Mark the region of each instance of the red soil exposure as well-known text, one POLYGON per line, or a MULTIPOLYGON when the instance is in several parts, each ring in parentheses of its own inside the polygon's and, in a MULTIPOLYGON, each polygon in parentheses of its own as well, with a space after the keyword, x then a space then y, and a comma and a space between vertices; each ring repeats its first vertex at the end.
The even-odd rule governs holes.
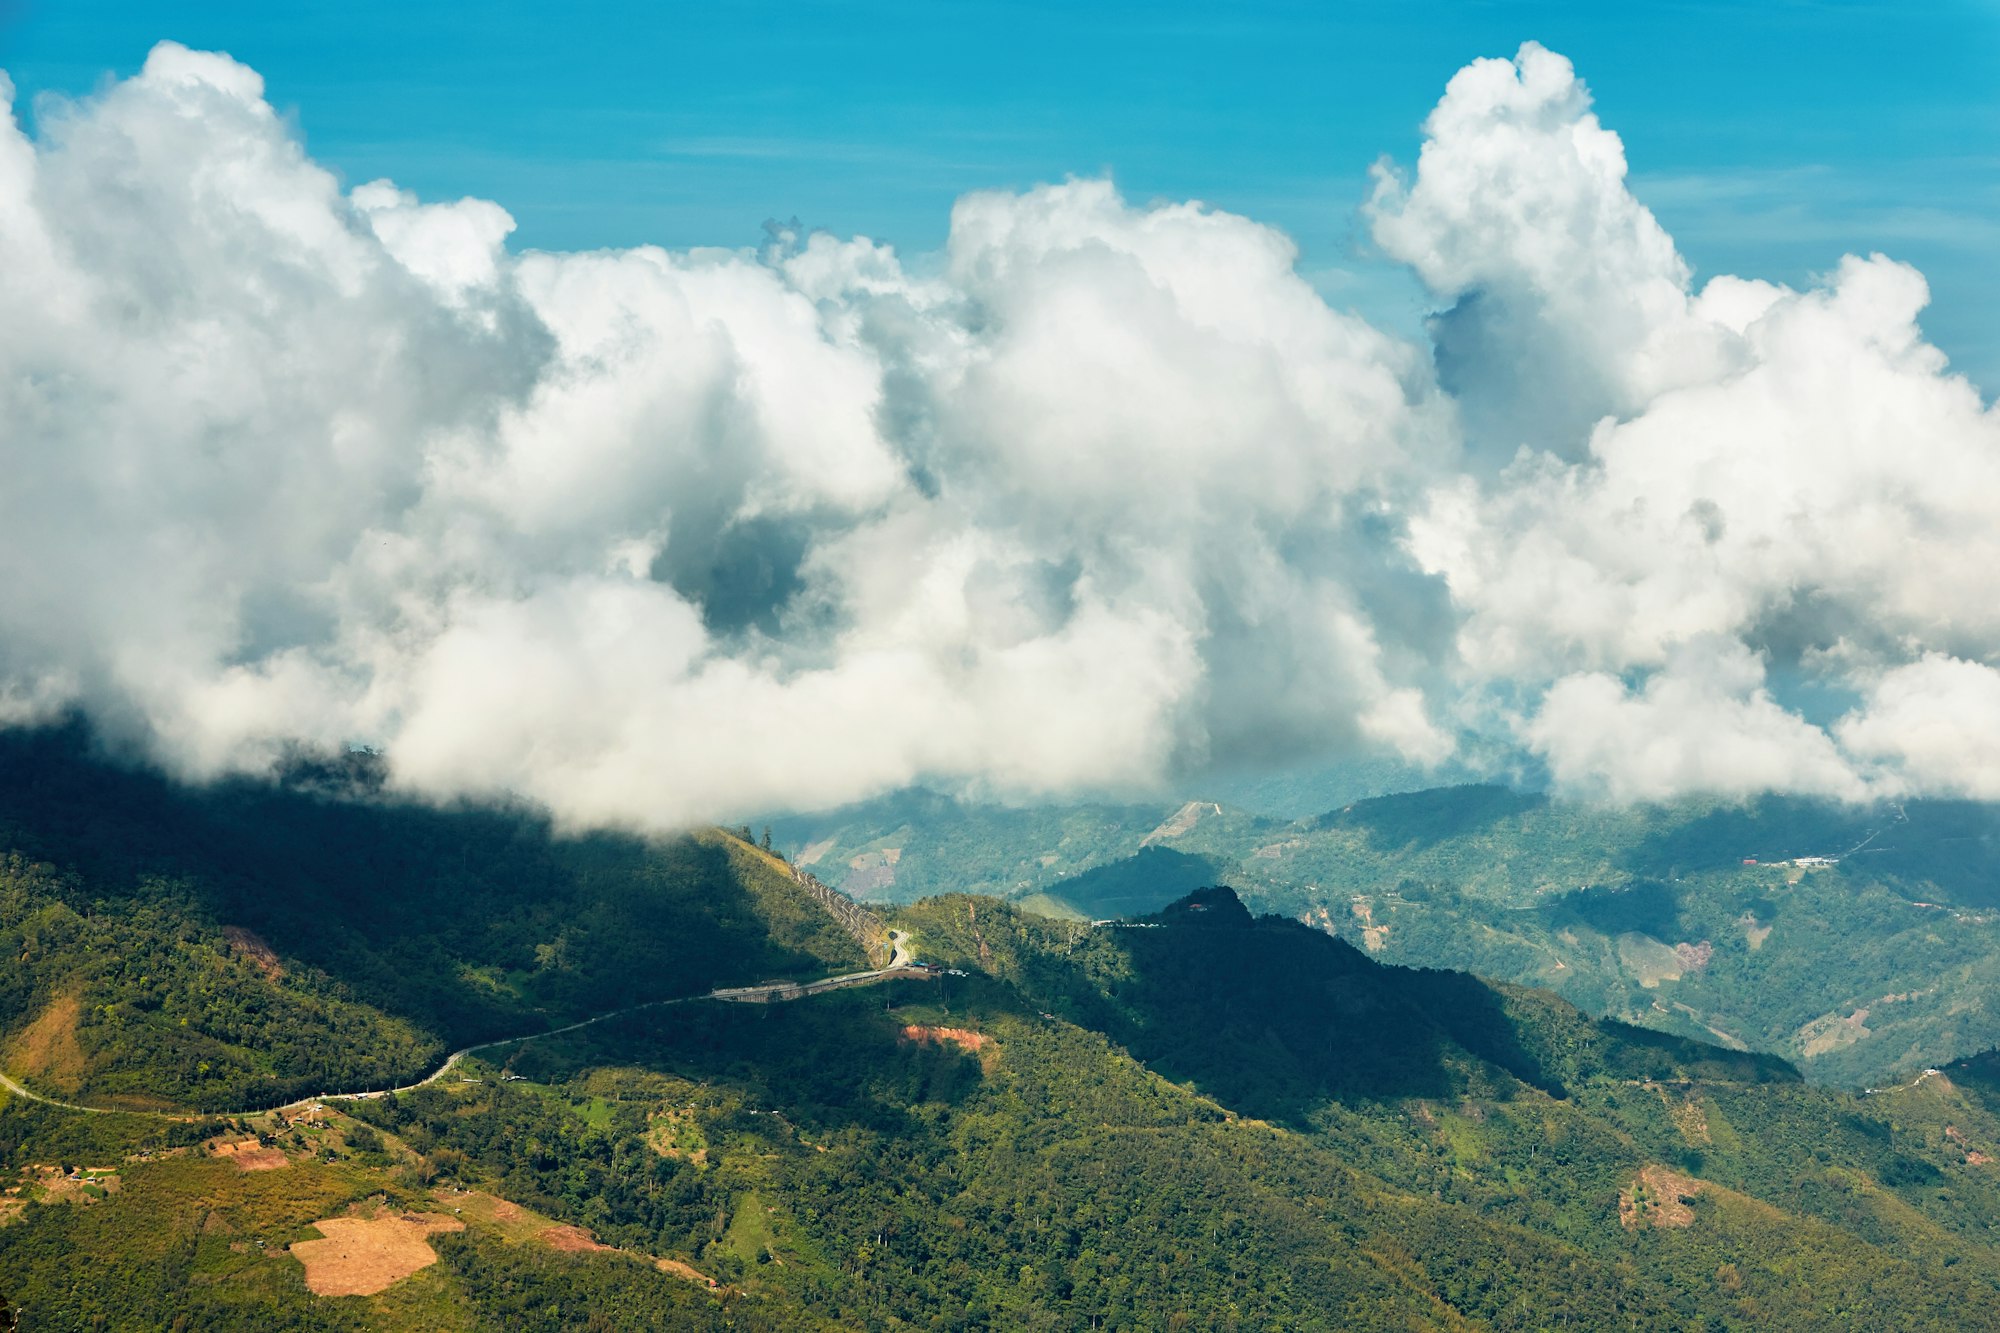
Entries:
POLYGON ((248 961, 269 979, 276 980, 284 975, 283 967, 277 955, 261 937, 246 929, 234 926, 225 926, 222 933, 233 954, 248 961))
POLYGON ((1707 939, 1695 943, 1682 942, 1674 945, 1674 951, 1684 970, 1690 972, 1699 972, 1707 967, 1713 956, 1713 947, 1707 939))
POLYGON ((1696 1216, 1685 1202, 1701 1193, 1703 1182, 1671 1171, 1660 1165, 1649 1165, 1642 1168, 1637 1178, 1619 1196, 1619 1214, 1622 1225, 1629 1229, 1637 1227, 1678 1228, 1690 1225, 1696 1216))
POLYGON ((611 1251, 617 1248, 598 1241, 589 1230, 572 1225, 558 1224, 545 1229, 537 1237, 540 1241, 554 1249, 567 1252, 586 1252, 611 1251))
POLYGON ((654 1259, 655 1267, 660 1271, 672 1274, 703 1285, 712 1290, 720 1290, 720 1285, 712 1278, 700 1272, 684 1262, 668 1258, 654 1259))
POLYGON ((211 1141, 210 1146, 213 1156, 231 1159, 242 1172, 280 1169, 289 1166, 290 1161, 281 1149, 263 1147, 256 1138, 235 1141, 219 1140, 211 1141))
POLYGON ((900 1031, 904 1039, 923 1044, 934 1042, 948 1042, 956 1044, 969 1051, 977 1052, 990 1043, 992 1039, 987 1035, 965 1029, 911 1025, 907 1025, 900 1031))
POLYGON ((282 1150, 275 1148, 262 1148, 234 1154, 235 1164, 240 1171, 248 1172, 273 1170, 287 1168, 291 1162, 282 1150))

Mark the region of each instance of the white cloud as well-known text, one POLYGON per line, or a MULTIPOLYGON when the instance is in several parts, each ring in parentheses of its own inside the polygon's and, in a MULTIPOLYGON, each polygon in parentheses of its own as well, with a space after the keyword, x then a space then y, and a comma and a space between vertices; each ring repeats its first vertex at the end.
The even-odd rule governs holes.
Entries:
POLYGON ((1565 58, 1529 42, 1514 60, 1479 59, 1455 75, 1429 119, 1414 182, 1381 165, 1369 209, 1376 241, 1389 255, 1406 263, 1449 308, 1432 322, 1441 373, 1467 410, 1475 441, 1504 459, 1523 445, 1574 457, 1598 417, 1635 411, 1663 389, 1714 378, 1737 360, 1732 338, 1690 312, 1689 268, 1655 218, 1624 186, 1627 166, 1621 141, 1591 113, 1589 94, 1565 58))
POLYGON ((1847 751, 1884 766, 1889 772, 1880 785, 1890 793, 1906 790, 2000 801, 2000 674, 1991 667, 1938 654, 1927 654, 1922 659, 1887 672, 1870 690, 1864 707, 1840 721, 1835 730, 1847 751))
POLYGON ((55 114, 38 144, 7 127, 1 364, 5 414, 0 676, 10 721, 75 705, 191 777, 266 765, 291 742, 383 744, 398 782, 437 795, 523 792, 572 821, 661 826, 776 804, 824 804, 919 780, 1007 795, 1144 787, 1170 769, 1243 744, 1380 743, 1438 750, 1419 695, 1384 674, 1386 656, 1432 646, 1383 641, 1345 567, 1363 547, 1356 514, 1414 486, 1452 446, 1448 415, 1415 351, 1327 308, 1293 270, 1290 241, 1254 223, 1189 204, 1136 210, 1095 180, 963 201, 941 278, 912 279, 887 247, 814 235, 753 252, 508 254, 509 216, 483 200, 428 205, 386 181, 342 193, 265 104, 252 70, 164 44, 135 78, 55 114))
POLYGON ((1919 333, 1923 279, 1886 258, 1848 259, 1808 292, 1724 276, 1695 291, 1671 240, 1627 189, 1624 154, 1565 61, 1537 47, 1460 72, 1437 109, 1414 178, 1385 173, 1370 206, 1376 237, 1446 302, 1431 357, 1325 305, 1278 231, 1192 203, 1133 208, 1102 180, 961 199, 945 252, 920 275, 865 237, 781 236, 763 251, 509 253, 506 211, 481 199, 429 204, 385 181, 346 192, 308 156, 241 64, 163 44, 136 77, 46 116, 39 141, 0 126, 0 724, 77 708, 187 776, 264 768, 291 743, 384 745, 397 782, 435 796, 521 792, 573 823, 662 827, 762 808, 830 804, 919 781, 1007 797, 1141 789, 1170 772, 1361 747, 1439 763, 1461 737, 1524 747, 1564 786, 1624 799, 1776 789, 1849 797, 1918 791, 1995 792, 1981 758, 2000 630, 1984 577, 2000 558, 2000 427, 1919 333), (1784 683, 1803 679, 1862 701, 1831 731, 1787 710, 1784 683))
POLYGON ((1779 706, 1764 687, 1762 665, 1738 644, 1715 642, 1690 645, 1636 691, 1601 671, 1565 676, 1548 690, 1535 717, 1521 728, 1524 740, 1546 761, 1558 787, 1572 794, 1624 802, 1665 800, 1693 790, 1739 797, 1774 790, 1851 800, 1865 799, 1869 788, 1825 733, 1779 706))

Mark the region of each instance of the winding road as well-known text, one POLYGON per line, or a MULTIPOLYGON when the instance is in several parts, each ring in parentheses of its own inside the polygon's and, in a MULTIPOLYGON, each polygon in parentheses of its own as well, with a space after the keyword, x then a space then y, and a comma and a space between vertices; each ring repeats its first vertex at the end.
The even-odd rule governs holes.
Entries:
POLYGON ((931 979, 936 975, 911 963, 906 933, 894 930, 888 933, 893 955, 886 967, 805 982, 779 981, 744 987, 720 988, 706 993, 652 1001, 615 1010, 560 1027, 474 1044, 452 1052, 435 1070, 415 1082, 391 1088, 361 1091, 314 1093, 279 1105, 251 1109, 198 1112, 138 1110, 87 1106, 46 1096, 30 1089, 2 1072, 0 1084, 10 1094, 45 1105, 90 1114, 123 1114, 178 1120, 240 1117, 287 1110, 317 1102, 344 1100, 369 1100, 422 1088, 448 1075, 467 1055, 567 1033, 645 1010, 705 1000, 739 1003, 766 1003, 783 1002, 831 991, 872 984, 904 976, 931 979))

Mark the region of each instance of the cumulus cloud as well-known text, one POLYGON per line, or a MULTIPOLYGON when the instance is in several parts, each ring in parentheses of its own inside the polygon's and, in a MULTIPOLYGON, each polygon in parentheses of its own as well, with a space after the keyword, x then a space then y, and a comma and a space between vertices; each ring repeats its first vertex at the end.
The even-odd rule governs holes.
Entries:
POLYGON ((1377 240, 1439 296, 1432 347, 1412 347, 1328 306, 1296 272, 1293 243, 1267 226, 1193 203, 1134 207, 1099 179, 961 199, 944 253, 917 266, 869 239, 782 233, 761 250, 514 253, 505 209, 480 199, 428 203, 387 181, 343 189, 265 102, 257 74, 228 58, 161 44, 139 75, 0 137, 0 725, 83 709, 102 731, 192 778, 264 769, 294 746, 378 745, 402 788, 439 797, 525 794, 572 823, 661 828, 761 809, 831 804, 917 782, 1006 798, 1138 790, 1206 767, 1363 749, 1422 763, 1510 748, 1569 789, 1625 799, 1782 789, 1853 799, 1933 790, 1998 795, 2000 610, 1982 593, 2000 527, 1995 416, 1921 337, 1922 277, 1886 258, 1846 259, 1812 291, 1719 276, 1697 291, 1671 240, 1626 188, 1624 152, 1565 60, 1536 46, 1461 71, 1434 112, 1413 177, 1384 168, 1368 208, 1377 240), (1845 717, 1810 720, 1786 704, 1785 681, 1847 700, 1845 717))
POLYGON ((1449 747, 1402 676, 1449 638, 1382 634, 1369 602, 1420 576, 1406 556, 1385 561, 1370 515, 1406 501, 1455 445, 1421 353, 1325 306, 1296 274, 1282 234, 1196 205, 1133 209, 1101 180, 963 200, 938 278, 913 278, 887 247, 813 234, 751 251, 510 254, 511 218, 484 200, 427 203, 385 181, 343 192, 264 102, 258 76, 226 58, 162 44, 138 76, 45 117, 41 141, 0 134, 0 339, 8 485, 0 496, 0 707, 15 721, 74 706, 192 778, 267 765, 293 743, 382 745, 398 783, 437 795, 522 792, 574 821, 659 826, 771 805, 828 803, 921 780, 1009 796, 1140 787, 1220 753, 1365 741, 1432 754, 1449 747))
POLYGON ((1864 799, 1868 791, 1826 733, 1778 705, 1765 687, 1763 665, 1738 643, 1726 642, 1689 644, 1635 690, 1607 672, 1584 672, 1563 677, 1547 690, 1536 715, 1521 728, 1524 740, 1547 761, 1556 783, 1571 790, 1622 802, 1666 800, 1693 790, 1739 797, 1776 790, 1848 800, 1864 799))
POLYGON ((2000 673, 1985 665, 1934 653, 1885 673, 1868 692, 1866 706, 1842 719, 1837 729, 1841 744, 1852 754, 1888 770, 1877 784, 1891 793, 1910 788, 1920 793, 1941 785, 1956 794, 1983 800, 2000 800, 2000 689, 2000 673))
POLYGON ((1431 321, 1439 371, 1463 407, 1475 445, 1503 460, 1522 447, 1574 457, 1599 416, 1636 412, 1664 388, 1715 378, 1741 359, 1730 331, 1690 308, 1689 267, 1652 214, 1624 188, 1627 166, 1621 141, 1591 113, 1588 92, 1566 59, 1531 42, 1513 60, 1479 59, 1455 75, 1429 119, 1414 182, 1381 164, 1367 209, 1376 241, 1387 254, 1407 264, 1436 297, 1451 304, 1431 321))
POLYGON ((1460 677, 1474 698, 1529 695, 1532 720, 1519 729, 1562 786, 1624 797, 1785 790, 1855 799, 1908 792, 1990 793, 2000 736, 1976 683, 2000 645, 2000 618, 1981 589, 2000 552, 2000 419, 1922 336, 1916 319, 1929 297, 1922 275, 1881 255, 1843 258, 1817 288, 1803 292, 1724 275, 1694 293, 1655 223, 1624 190, 1622 154, 1589 114, 1566 64, 1532 46, 1513 64, 1484 61, 1459 75, 1434 118, 1418 180, 1387 214, 1378 191, 1378 233, 1441 289, 1479 302, 1492 292, 1537 357, 1550 353, 1533 321, 1591 345, 1600 414, 1582 437, 1554 433, 1490 475, 1472 468, 1435 486, 1409 522, 1407 548, 1452 590, 1460 677), (1853 710, 1828 729, 1784 708, 1766 673, 1806 693, 1847 699, 1853 710), (1962 744, 1895 738, 1927 710, 1959 715, 1962 744), (1505 195, 1498 224, 1443 185, 1505 195), (1451 167, 1430 197, 1422 173, 1434 157, 1451 167), (1552 218, 1553 237, 1522 218, 1552 218))

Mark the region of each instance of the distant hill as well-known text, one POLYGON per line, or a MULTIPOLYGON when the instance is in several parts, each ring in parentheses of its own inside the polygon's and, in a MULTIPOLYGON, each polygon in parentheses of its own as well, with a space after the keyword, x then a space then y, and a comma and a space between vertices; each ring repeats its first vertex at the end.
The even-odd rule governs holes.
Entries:
POLYGON ((1923 801, 1869 809, 1785 798, 1622 807, 1583 806, 1493 786, 1468 785, 1370 799, 1287 824, 1218 806, 1178 829, 1174 807, 1092 807, 1087 811, 994 811, 931 798, 921 810, 906 805, 887 832, 863 810, 791 826, 798 838, 817 837, 828 879, 838 882, 861 849, 894 844, 900 864, 923 866, 923 892, 993 892, 1053 914, 1090 917, 1148 912, 1203 882, 1235 884, 1257 907, 1307 921, 1389 961, 1460 969, 1553 989, 1596 1014, 1786 1056, 1814 1079, 1854 1086, 1884 1083, 2000 1042, 2000 806, 1923 801), (1836 859, 1836 865, 1795 866, 1799 857, 1836 859))
POLYGON ((1191 893, 1159 912, 1118 927, 1082 928, 958 896, 929 900, 905 910, 927 957, 991 971, 1058 1016, 1104 1033, 1170 1079, 1185 1080, 1243 1113, 1305 1127, 1323 1103, 1449 1097, 1516 1082, 1561 1100, 1578 1084, 1609 1079, 1704 1079, 1743 1083, 1796 1083, 1799 1073, 1785 1061, 1596 1020, 1544 992, 1501 986, 1462 973, 1385 967, 1343 942, 1279 917, 1256 918, 1231 889, 1219 887, 1191 893))

